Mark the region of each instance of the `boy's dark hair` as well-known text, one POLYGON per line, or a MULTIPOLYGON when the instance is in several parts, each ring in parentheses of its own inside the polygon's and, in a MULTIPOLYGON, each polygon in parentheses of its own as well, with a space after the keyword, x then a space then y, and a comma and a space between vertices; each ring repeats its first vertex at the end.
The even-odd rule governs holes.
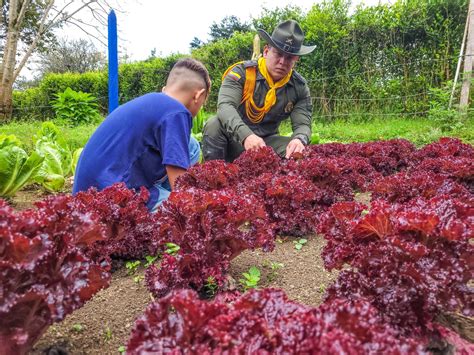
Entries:
POLYGON ((187 57, 179 60, 173 67, 168 77, 166 85, 171 85, 175 84, 178 80, 186 78, 188 82, 185 88, 192 88, 196 82, 195 78, 202 82, 203 86, 206 90, 206 92, 209 92, 211 86, 211 82, 209 74, 207 69, 200 61, 187 57), (194 78, 189 75, 191 71, 197 75, 194 78))

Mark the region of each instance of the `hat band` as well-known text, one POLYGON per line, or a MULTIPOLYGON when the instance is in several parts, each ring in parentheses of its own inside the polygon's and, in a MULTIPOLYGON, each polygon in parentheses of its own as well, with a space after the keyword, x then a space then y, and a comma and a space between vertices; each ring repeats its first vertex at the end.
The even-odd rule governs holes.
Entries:
POLYGON ((297 47, 296 46, 292 46, 282 42, 274 38, 271 38, 273 41, 279 48, 280 49, 286 52, 293 53, 298 53, 301 48, 301 45, 297 47))

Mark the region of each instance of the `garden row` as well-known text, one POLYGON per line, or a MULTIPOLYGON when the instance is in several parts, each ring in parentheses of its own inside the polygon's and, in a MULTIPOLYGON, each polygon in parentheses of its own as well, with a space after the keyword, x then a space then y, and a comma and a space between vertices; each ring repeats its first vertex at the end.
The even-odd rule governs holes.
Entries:
POLYGON ((454 139, 444 139, 419 149, 404 140, 364 143, 315 145, 288 160, 282 160, 269 148, 247 152, 233 163, 213 161, 195 166, 177 181, 177 190, 156 214, 150 214, 145 206, 149 194, 144 188, 137 194, 118 184, 99 192, 92 190, 72 196, 54 196, 37 203, 36 208, 18 212, 0 201, 0 353, 25 353, 51 324, 60 321, 110 282, 111 257, 136 259, 159 255, 157 262, 148 268, 145 275, 147 287, 157 299, 136 323, 127 346, 127 353, 157 352, 187 349, 192 352, 232 351, 358 353, 389 353, 424 352, 437 341, 452 344, 460 353, 472 351, 472 347, 453 332, 436 323, 436 316, 444 312, 457 311, 473 316, 473 245, 469 242, 474 236, 474 148, 454 139), (269 289, 248 292, 243 295, 222 292, 212 301, 199 300, 209 279, 222 287, 231 260, 245 249, 262 248, 265 252, 273 249, 276 235, 308 235, 317 233, 329 241, 322 254, 327 269, 342 269, 336 282, 328 289, 325 302, 319 308, 311 308, 288 300, 282 291, 269 289), (358 193, 371 193, 370 205, 354 201, 358 193), (169 243, 180 247, 167 253, 169 243))

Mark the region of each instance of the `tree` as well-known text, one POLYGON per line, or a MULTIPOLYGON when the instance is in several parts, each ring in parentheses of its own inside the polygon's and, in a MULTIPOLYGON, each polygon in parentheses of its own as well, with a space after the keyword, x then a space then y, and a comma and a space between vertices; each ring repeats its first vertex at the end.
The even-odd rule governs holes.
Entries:
POLYGON ((203 41, 196 37, 194 37, 192 41, 190 43, 190 47, 193 51, 193 49, 197 49, 201 47, 205 44, 203 41))
POLYGON ((100 26, 105 25, 107 20, 106 13, 110 6, 106 0, 83 0, 79 1, 65 0, 0 0, 1 7, 0 18, 0 36, 4 44, 0 46, 0 120, 6 120, 11 117, 13 84, 33 53, 44 50, 54 39, 54 30, 66 24, 74 26, 86 33, 95 37, 100 40, 97 36, 100 26), (78 17, 88 10, 95 21, 85 21, 78 17))
POLYGON ((252 30, 249 24, 245 22, 240 22, 239 18, 233 15, 227 16, 222 19, 220 23, 214 22, 210 27, 210 36, 212 42, 222 39, 228 38, 232 36, 234 32, 247 32, 252 30))
POLYGON ((301 23, 304 19, 305 15, 302 9, 297 6, 293 5, 288 5, 282 8, 277 8, 271 9, 264 7, 262 9, 261 15, 253 19, 253 26, 257 29, 263 29, 271 34, 275 27, 281 22, 286 20, 291 19, 295 20, 301 23))
POLYGON ((41 77, 48 73, 62 73, 69 72, 82 73, 102 69, 106 63, 106 59, 105 55, 97 50, 93 43, 85 39, 73 40, 69 41, 65 39, 61 39, 53 48, 46 52, 40 53, 40 59, 38 62, 38 70, 41 77))
MULTIPOLYGON (((248 23, 244 22, 242 23, 238 17, 231 15, 223 18, 220 23, 213 22, 213 23, 210 27, 210 42, 214 42, 218 41, 222 39, 227 39, 231 37, 235 32, 247 32, 251 31, 251 27, 248 23)), ((194 37, 190 44, 191 51, 192 50, 200 48, 207 43, 196 37, 194 37)))

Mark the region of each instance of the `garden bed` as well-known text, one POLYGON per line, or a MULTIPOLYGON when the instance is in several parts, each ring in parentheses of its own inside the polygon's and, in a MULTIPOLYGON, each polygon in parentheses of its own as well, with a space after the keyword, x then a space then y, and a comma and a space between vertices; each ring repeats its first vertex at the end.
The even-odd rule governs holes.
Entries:
POLYGON ((178 349, 197 351, 207 349, 265 349, 282 353, 321 349, 337 354, 343 348, 367 354, 389 349, 419 353, 424 350, 472 352, 474 347, 438 323, 453 329, 468 341, 473 340, 472 301, 472 171, 472 148, 455 140, 444 139, 418 150, 407 141, 376 142, 367 144, 315 146, 291 160, 281 161, 271 149, 248 152, 232 164, 216 161, 194 167, 177 182, 177 190, 156 214, 150 214, 145 206, 149 196, 145 188, 135 193, 120 183, 102 191, 89 190, 73 197, 69 195, 45 198, 35 209, 19 212, 43 196, 33 187, 10 201, 17 211, 2 203, 5 260, 3 290, 7 298, 2 310, 7 315, 2 322, 7 351, 35 344, 34 353, 88 353, 124 351, 126 343, 130 354, 178 349), (212 298, 218 288, 233 291, 238 286, 239 290, 257 288, 238 297, 237 292, 220 293, 210 302, 199 300, 196 292, 181 288, 199 290, 200 297, 212 298), (149 268, 133 267, 131 261, 146 257, 149 268), (20 340, 23 329, 30 333, 29 344, 20 340), (43 320, 55 324, 43 335, 43 320))
MULTIPOLYGON (((151 296, 143 282, 135 283, 134 277, 145 274, 143 268, 138 270, 136 274, 129 275, 123 264, 113 275, 111 286, 101 291, 89 302, 69 316, 61 323, 52 325, 34 348, 32 354, 44 354, 51 350, 57 350, 72 354, 107 354, 118 353, 118 349, 126 344, 136 318, 142 315, 146 307, 151 301, 151 296)), ((247 251, 243 253, 232 262, 230 273, 234 279, 239 280, 242 272, 246 271, 252 266, 257 266, 262 272, 261 287, 275 287, 283 289, 291 300, 316 307, 321 304, 325 290, 336 278, 337 272, 330 273, 325 270, 320 256, 325 243, 324 239, 316 236, 309 239, 307 244, 299 251, 295 249, 292 238, 283 239, 281 243, 277 243, 275 250, 271 253, 264 253, 260 251, 247 251), (274 277, 269 277, 270 271, 268 266, 272 261, 285 264, 274 277)), ((443 317, 442 322, 456 331, 466 339, 474 343, 474 319, 460 315, 450 314, 443 317)))
MULTIPOLYGON (((57 348, 72 354, 108 354, 117 353, 120 346, 126 344, 136 317, 142 315, 146 307, 151 301, 151 296, 143 282, 137 283, 132 280, 138 275, 143 275, 144 269, 139 269, 135 275, 127 275, 127 269, 123 266, 114 273, 110 287, 101 291, 91 300, 82 307, 69 316, 61 323, 52 325, 36 346, 33 353, 40 354, 51 348, 57 348)), ((329 273, 325 270, 320 256, 324 243, 322 238, 315 237, 309 239, 307 244, 300 250, 296 250, 291 238, 279 243, 272 253, 264 253, 260 251, 244 252, 232 262, 230 273, 236 281, 242 277, 241 273, 248 270, 252 266, 257 266, 262 272, 262 278, 261 287, 275 287, 282 288, 291 299, 309 305, 316 306, 320 304, 326 287, 334 280, 336 273, 329 273), (268 265, 271 261, 285 264, 270 281, 269 278, 270 271, 268 265)))

